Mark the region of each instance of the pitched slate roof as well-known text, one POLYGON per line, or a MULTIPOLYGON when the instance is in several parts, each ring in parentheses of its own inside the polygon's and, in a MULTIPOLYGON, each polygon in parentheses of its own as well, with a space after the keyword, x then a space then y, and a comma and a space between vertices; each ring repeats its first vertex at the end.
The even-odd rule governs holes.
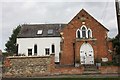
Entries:
POLYGON ((59 31, 64 28, 67 24, 25 24, 21 26, 21 29, 17 37, 20 38, 29 38, 42 37, 59 37, 60 35, 59 31), (48 34, 48 30, 49 30, 52 29, 53 30, 53 34, 48 34), (42 30, 42 34, 37 34, 38 30, 42 30))

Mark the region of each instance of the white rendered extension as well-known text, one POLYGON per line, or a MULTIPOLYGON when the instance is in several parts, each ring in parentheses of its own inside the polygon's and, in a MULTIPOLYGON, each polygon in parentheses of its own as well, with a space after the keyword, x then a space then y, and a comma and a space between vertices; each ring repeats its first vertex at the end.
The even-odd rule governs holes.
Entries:
POLYGON ((32 55, 34 55, 34 45, 37 45, 37 56, 47 56, 45 53, 45 48, 49 48, 50 50, 50 54, 52 54, 52 50, 51 47, 52 49, 52 44, 56 45, 55 46, 55 62, 59 62, 59 58, 60 48, 60 44, 61 38, 59 37, 46 37, 48 38, 44 37, 42 38, 17 38, 18 50, 18 54, 26 54, 24 55, 28 56, 28 49, 32 49, 32 55))

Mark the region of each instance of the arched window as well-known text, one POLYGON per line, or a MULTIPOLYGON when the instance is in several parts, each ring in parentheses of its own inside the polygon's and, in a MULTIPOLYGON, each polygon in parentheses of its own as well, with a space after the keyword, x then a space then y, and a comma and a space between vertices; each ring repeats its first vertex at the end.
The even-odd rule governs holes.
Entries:
POLYGON ((88 38, 92 38, 92 32, 89 28, 88 33, 88 38))
POLYGON ((76 38, 92 38, 92 32, 90 28, 88 28, 84 25, 82 25, 81 28, 77 29, 76 34, 76 38))
POLYGON ((91 34, 90 30, 88 30, 88 38, 90 38, 90 34, 91 34))
POLYGON ((78 29, 77 34, 77 38, 80 38, 80 31, 78 29))
POLYGON ((52 44, 52 53, 55 53, 55 46, 56 45, 52 44))
POLYGON ((82 37, 86 38, 86 28, 84 26, 82 29, 82 37))
POLYGON ((16 47, 17 48, 16 53, 16 55, 18 55, 18 51, 19 45, 18 43, 16 47))
POLYGON ((37 45, 34 45, 34 55, 37 55, 37 45))

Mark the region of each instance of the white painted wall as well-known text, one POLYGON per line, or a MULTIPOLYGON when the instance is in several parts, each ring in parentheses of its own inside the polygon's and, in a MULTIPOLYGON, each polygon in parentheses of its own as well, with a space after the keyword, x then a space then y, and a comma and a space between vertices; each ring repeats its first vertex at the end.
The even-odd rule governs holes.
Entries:
POLYGON ((17 38, 18 50, 18 54, 26 54, 24 55, 28 56, 28 49, 32 49, 32 55, 34 55, 34 45, 37 44, 37 56, 46 56, 45 53, 45 48, 50 48, 50 55, 52 52, 52 44, 56 45, 55 46, 55 62, 59 62, 59 58, 60 46, 61 37, 50 37, 46 38, 42 37, 44 38, 17 38))

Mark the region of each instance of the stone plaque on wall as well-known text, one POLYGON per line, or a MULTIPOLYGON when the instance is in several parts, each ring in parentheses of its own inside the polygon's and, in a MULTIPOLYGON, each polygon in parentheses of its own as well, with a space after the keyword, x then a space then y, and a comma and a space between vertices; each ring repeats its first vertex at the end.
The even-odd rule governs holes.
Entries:
POLYGON ((102 58, 102 62, 107 62, 108 60, 108 58, 102 58))

